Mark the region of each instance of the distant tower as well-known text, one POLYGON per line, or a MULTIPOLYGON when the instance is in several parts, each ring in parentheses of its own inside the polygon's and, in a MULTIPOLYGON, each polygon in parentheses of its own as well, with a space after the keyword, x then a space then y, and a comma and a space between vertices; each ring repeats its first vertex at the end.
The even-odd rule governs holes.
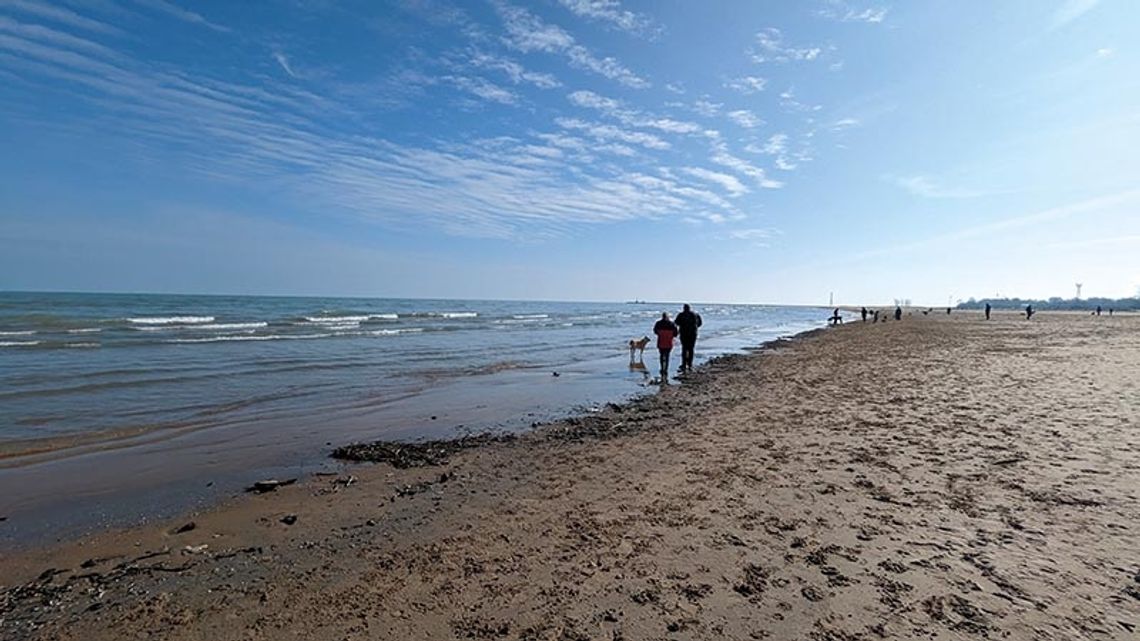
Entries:
POLYGON ((832 291, 830 294, 829 292, 829 307, 834 305, 834 295, 832 291))
POLYGON ((1081 296, 1081 291, 1083 284, 1081 283, 1075 283, 1076 289, 1076 299, 1079 300, 1081 296))

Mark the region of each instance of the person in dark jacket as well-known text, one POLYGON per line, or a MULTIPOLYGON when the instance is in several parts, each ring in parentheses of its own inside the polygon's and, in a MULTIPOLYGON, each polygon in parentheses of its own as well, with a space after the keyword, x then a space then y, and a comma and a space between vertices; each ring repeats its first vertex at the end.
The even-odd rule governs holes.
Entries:
POLYGON ((902 311, 901 306, 896 306, 896 308, 894 314, 894 319, 897 321, 901 320, 902 316, 902 311))
POLYGON ((990 320, 992 307, 991 307, 990 303, 986 302, 984 311, 985 315, 985 318, 987 321, 990 320))
POLYGON ((669 318, 668 314, 663 312, 660 320, 658 320, 654 326, 653 330, 657 338, 657 347, 659 351, 660 359, 660 378, 663 383, 667 381, 670 353, 672 349, 674 341, 678 333, 678 328, 669 318))
POLYGON ((679 331, 679 335, 682 346, 682 363, 680 367, 681 372, 691 371, 693 362, 695 345, 698 333, 698 329, 703 324, 700 315, 692 311, 689 304, 684 304, 682 312, 677 315, 674 322, 679 331))

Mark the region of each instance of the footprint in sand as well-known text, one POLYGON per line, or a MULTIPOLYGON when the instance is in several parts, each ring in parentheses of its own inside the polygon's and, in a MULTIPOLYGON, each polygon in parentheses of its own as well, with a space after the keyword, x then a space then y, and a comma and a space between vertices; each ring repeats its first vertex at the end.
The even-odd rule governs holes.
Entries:
POLYGON ((808 600, 814 602, 820 601, 825 597, 824 593, 813 586, 808 585, 801 590, 801 594, 808 600))

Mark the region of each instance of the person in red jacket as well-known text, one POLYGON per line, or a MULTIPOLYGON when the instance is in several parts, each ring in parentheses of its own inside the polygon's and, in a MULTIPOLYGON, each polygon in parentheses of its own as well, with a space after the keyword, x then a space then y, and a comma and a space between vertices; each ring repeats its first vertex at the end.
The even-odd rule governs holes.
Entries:
POLYGON ((663 312, 661 318, 654 326, 653 330, 657 338, 657 347, 659 351, 660 359, 660 378, 663 383, 667 381, 670 353, 673 347, 674 341, 678 333, 678 328, 669 318, 668 313, 663 312))

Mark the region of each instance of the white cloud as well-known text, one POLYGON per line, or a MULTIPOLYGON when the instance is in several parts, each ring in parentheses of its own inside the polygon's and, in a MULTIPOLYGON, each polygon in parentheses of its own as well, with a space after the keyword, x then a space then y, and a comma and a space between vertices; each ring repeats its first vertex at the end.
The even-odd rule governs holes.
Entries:
POLYGON ((764 144, 751 144, 745 147, 745 151, 775 156, 774 161, 775 168, 785 171, 792 171, 798 167, 798 163, 793 161, 793 159, 804 161, 811 159, 804 149, 795 154, 790 154, 788 148, 789 135, 781 133, 771 135, 764 144))
POLYGON ((685 167, 681 170, 692 176, 721 186, 733 196, 739 196, 749 192, 749 189, 734 176, 727 174, 721 173, 698 167, 685 167))
POLYGON ((526 69, 519 63, 511 59, 481 52, 475 51, 469 55, 468 60, 471 65, 480 68, 501 71, 507 75, 514 84, 528 83, 541 88, 548 89, 562 86, 560 82, 552 74, 530 71, 526 69))
POLYGON ((739 126, 746 128, 755 128, 764 124, 764 121, 752 112, 747 110, 736 110, 727 113, 726 115, 739 126))
POLYGON ((489 101, 507 105, 514 105, 518 100, 518 96, 509 90, 499 86, 481 77, 455 76, 446 76, 442 78, 455 86, 480 98, 489 101))
POLYGON ((948 188, 940 185, 930 177, 922 175, 912 176, 888 176, 886 179, 914 195, 926 198, 939 199, 953 199, 982 197, 993 193, 987 191, 956 188, 948 188))
POLYGON ((593 108, 609 113, 623 109, 619 101, 601 96, 593 92, 586 90, 577 90, 568 95, 569 100, 579 106, 593 108))
POLYGON ((656 136, 644 132, 634 131, 627 131, 614 126, 587 122, 578 119, 561 117, 555 119, 556 124, 565 129, 578 130, 598 139, 605 140, 616 140, 627 143, 640 145, 647 148, 661 150, 671 148, 670 144, 656 136))
POLYGON ((848 117, 840 119, 828 125, 828 128, 833 131, 840 131, 858 126, 862 123, 857 119, 848 117))
POLYGON ((780 101, 780 105, 785 111, 794 112, 816 112, 822 110, 822 105, 816 104, 809 104, 801 102, 797 99, 793 90, 789 89, 779 95, 780 101))
POLYGON ((745 76, 730 81, 725 84, 726 87, 733 89, 747 95, 763 91, 767 83, 766 79, 755 76, 745 76))
POLYGON ((588 70, 633 88, 645 88, 651 86, 648 81, 640 77, 612 57, 599 58, 577 42, 570 34, 558 26, 549 24, 524 9, 512 6, 505 3, 497 3, 497 7, 503 19, 508 35, 506 41, 509 46, 524 52, 540 51, 548 53, 556 53, 565 56, 572 66, 588 70))
POLYGON ((782 182, 768 178, 764 170, 749 163, 745 160, 731 154, 723 141, 716 140, 711 143, 712 154, 709 159, 714 163, 729 168, 752 179, 761 187, 771 189, 779 188, 783 186, 782 182))
POLYGON ((729 239, 746 241, 757 247, 769 247, 768 241, 781 233, 778 230, 770 228, 748 228, 728 231, 727 238, 729 239))
MULTIPOLYGON (((133 142, 118 160, 124 163, 150 163, 153 150, 166 149, 182 172, 206 184, 238 185, 318 211, 334 212, 393 227, 430 225, 451 234, 484 237, 531 237, 567 233, 579 225, 681 215, 714 207, 729 217, 733 205, 713 191, 672 179, 648 175, 596 160, 595 153, 634 155, 633 146, 662 151, 670 145, 649 133, 567 119, 558 124, 566 130, 464 142, 429 141, 416 145, 385 140, 383 130, 343 127, 345 120, 329 116, 352 112, 352 105, 336 94, 316 95, 287 83, 272 87, 200 77, 190 70, 171 71, 148 60, 110 51, 93 42, 81 48, 57 42, 46 30, 21 37, 0 36, 0 52, 10 63, 6 72, 17 77, 53 81, 97 108, 85 120, 82 131, 133 142)), ((436 83, 467 83, 474 92, 488 88, 477 80, 458 75, 427 80, 436 83)), ((36 117, 28 104, 28 118, 36 117)))
POLYGON ((748 229, 736 230, 729 232, 729 235, 734 238, 746 240, 761 239, 771 238, 774 234, 772 229, 756 228, 752 229, 748 229))
POLYGON ((96 43, 90 40, 36 24, 16 22, 0 15, 0 34, 7 33, 31 41, 36 40, 49 42, 54 46, 64 49, 107 58, 118 58, 117 54, 110 48, 96 43))
POLYGON ((120 29, 78 14, 66 8, 41 4, 24 0, 5 0, 0 3, 0 7, 11 11, 33 15, 63 25, 88 31, 117 35, 122 33, 120 29))
POLYGON ((192 11, 187 10, 167 0, 131 0, 135 3, 146 8, 164 13, 188 23, 206 27, 212 30, 220 32, 231 32, 229 28, 212 22, 201 15, 192 11))
POLYGON ((619 0, 559 0, 560 4, 579 16, 609 23, 625 31, 636 34, 652 34, 657 30, 650 19, 646 16, 623 9, 619 0))
POLYGON ((781 154, 785 152, 788 138, 786 134, 780 133, 771 135, 763 149, 764 153, 772 155, 781 154))
POLYGON ((1049 29, 1054 30, 1063 27, 1069 23, 1081 17, 1086 13, 1094 8, 1098 5, 1099 0, 1066 0, 1053 12, 1049 29))
POLYGON ((578 106, 595 109, 630 126, 655 129, 669 133, 686 134, 696 133, 702 130, 700 126, 694 123, 676 120, 671 118, 654 116, 627 107, 620 101, 602 96, 596 93, 585 90, 578 90, 568 95, 568 99, 578 106))
POLYGON ((827 5, 817 13, 827 18, 844 22, 860 22, 877 24, 883 22, 888 12, 888 7, 877 7, 857 8, 842 0, 828 0, 827 5))
POLYGON ((705 98, 701 98, 694 102, 693 107, 694 111, 706 117, 713 117, 717 115, 723 105, 722 103, 714 103, 705 98))
POLYGON ((298 77, 291 67, 288 58, 283 52, 275 51, 272 55, 278 64, 290 77, 294 78, 298 77))
POLYGON ((760 63, 772 62, 783 63, 795 61, 812 61, 820 57, 823 52, 823 48, 817 46, 801 47, 792 47, 784 44, 782 34, 778 28, 768 28, 756 33, 757 49, 750 51, 750 56, 753 62, 760 63))
POLYGON ((1101 48, 1096 51, 1096 56, 1100 58, 1107 58, 1112 57, 1115 53, 1113 49, 1109 48, 1101 48))

